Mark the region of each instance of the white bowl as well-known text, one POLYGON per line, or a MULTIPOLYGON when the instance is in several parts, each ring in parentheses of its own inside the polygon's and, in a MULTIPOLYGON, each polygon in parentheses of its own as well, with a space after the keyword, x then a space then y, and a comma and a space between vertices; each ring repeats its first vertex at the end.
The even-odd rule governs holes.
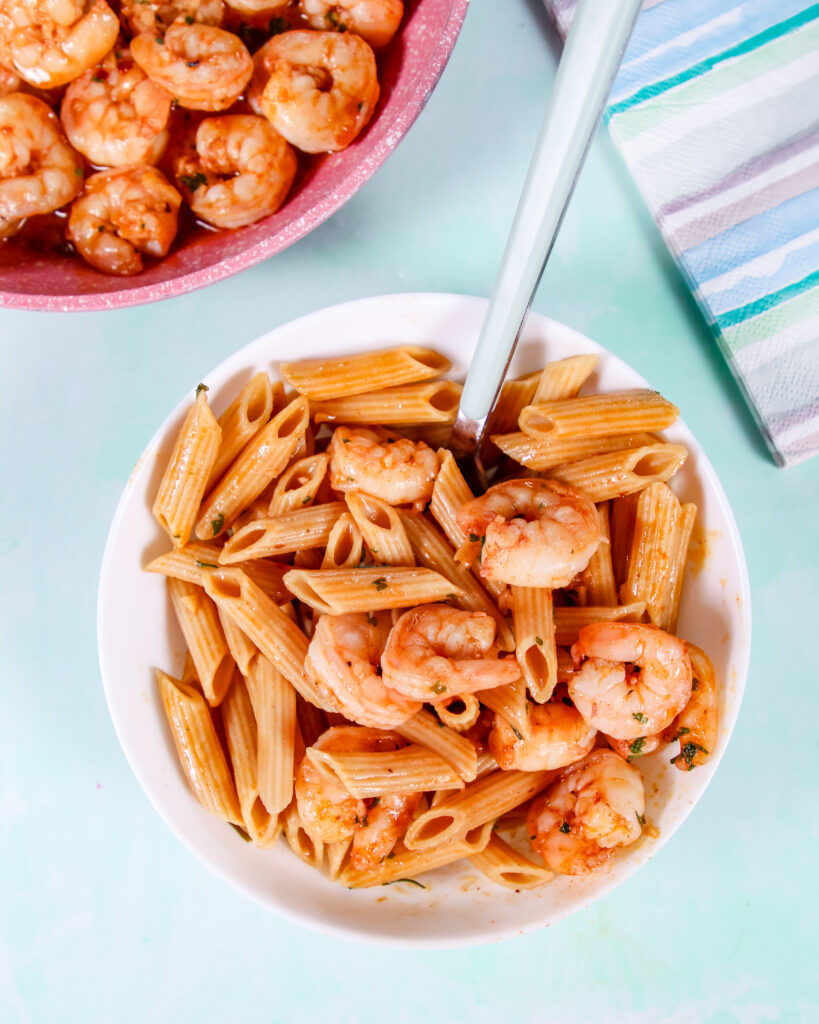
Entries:
MULTIPOLYGON (((698 559, 686 578, 678 632, 711 655, 720 685, 720 740, 708 763, 690 773, 678 772, 661 752, 638 762, 646 780, 647 820, 659 831, 618 855, 605 872, 584 878, 560 877, 538 890, 516 892, 495 886, 464 862, 425 876, 426 889, 398 885, 355 891, 345 889, 299 861, 282 842, 272 850, 255 849, 196 803, 185 783, 159 703, 152 668, 180 671, 184 647, 168 605, 163 578, 142 572, 140 566, 168 547, 149 511, 162 470, 196 385, 206 381, 217 415, 249 377, 260 369, 276 371, 280 359, 347 353, 404 343, 431 344, 452 359, 454 375, 464 376, 486 307, 486 300, 443 294, 407 294, 371 298, 325 309, 278 328, 240 350, 208 374, 192 365, 189 391, 150 441, 125 487, 108 536, 101 572, 98 602, 98 644, 103 681, 112 719, 126 756, 149 799, 182 842, 219 875, 275 913, 327 933, 407 947, 456 947, 509 937, 546 925, 590 904, 623 881, 658 851, 685 819, 713 776, 733 729, 742 698, 750 651, 750 600, 747 571, 736 524, 723 491, 701 447, 681 420, 665 433, 669 439, 687 445, 691 456, 671 483, 680 498, 698 504, 698 559)), ((642 377, 616 357, 569 327, 531 313, 511 370, 520 374, 574 353, 599 353, 602 357, 591 388, 604 391, 647 386, 642 377)))

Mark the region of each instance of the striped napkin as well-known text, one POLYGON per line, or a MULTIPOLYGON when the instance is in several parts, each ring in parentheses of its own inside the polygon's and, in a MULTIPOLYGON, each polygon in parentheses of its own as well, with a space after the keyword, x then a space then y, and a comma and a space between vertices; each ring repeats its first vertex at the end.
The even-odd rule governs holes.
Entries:
MULTIPOLYGON (((819 453, 819 3, 789 0, 646 0, 608 102, 605 120, 747 398, 777 463, 787 467, 819 453)), ((544 0, 564 38, 577 0, 544 0)))

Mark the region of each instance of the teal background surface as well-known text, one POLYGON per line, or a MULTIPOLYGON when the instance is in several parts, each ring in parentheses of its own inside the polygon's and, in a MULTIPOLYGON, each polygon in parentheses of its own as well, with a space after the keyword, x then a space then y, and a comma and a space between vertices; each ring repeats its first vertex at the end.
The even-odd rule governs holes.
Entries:
POLYGON ((744 403, 610 140, 601 132, 594 145, 533 307, 586 333, 624 358, 678 405, 711 459, 733 506, 747 552, 754 603, 753 654, 745 701, 732 742, 711 786, 672 842, 626 884, 587 910, 551 928, 500 944, 444 953, 381 950, 314 935, 261 910, 213 876, 181 846, 145 799, 118 746, 104 703, 96 655, 95 610, 97 577, 108 526, 132 465, 167 412, 204 374, 234 350, 271 328, 320 307, 363 296, 400 291, 444 291, 489 295, 556 65, 557 43, 537 0, 472 5, 449 66, 427 107, 390 160, 341 212, 287 252, 210 289, 155 305, 110 313, 63 315, 0 311, 2 532, 0 558, 0 1022, 300 1022, 591 1021, 679 1024, 818 1020, 816 937, 817 681, 819 461, 784 471, 774 468, 744 403))

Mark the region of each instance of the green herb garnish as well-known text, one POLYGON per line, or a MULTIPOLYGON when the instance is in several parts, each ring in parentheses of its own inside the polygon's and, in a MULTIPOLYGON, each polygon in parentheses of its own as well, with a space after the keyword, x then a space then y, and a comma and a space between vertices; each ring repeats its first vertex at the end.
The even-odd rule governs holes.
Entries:
POLYGON ((632 742, 629 746, 629 752, 636 756, 642 755, 646 737, 639 737, 632 742))
POLYGON ((210 563, 198 560, 195 560, 196 567, 201 568, 218 568, 218 565, 214 563, 210 563))
POLYGON ((698 750, 707 755, 708 751, 700 745, 692 742, 688 742, 682 746, 680 754, 671 759, 670 763, 675 764, 682 757, 689 771, 696 767, 693 762, 698 750))
POLYGON ((224 525, 224 514, 220 512, 216 517, 211 520, 211 524, 213 535, 214 536, 220 533, 224 525))
POLYGON ((437 695, 447 692, 447 688, 440 680, 436 680, 431 686, 430 688, 433 693, 437 695))
POLYGON ((543 646, 544 642, 542 638, 538 636, 535 636, 535 640, 538 645, 539 646, 543 646))
POLYGON ((645 724, 648 720, 646 716, 639 712, 632 714, 632 717, 641 724, 645 724))
POLYGON ((638 822, 641 826, 645 826, 646 822, 646 819, 644 815, 636 814, 636 817, 638 822))
POLYGON ((207 185, 208 181, 207 176, 200 172, 190 175, 180 175, 179 180, 191 193, 195 193, 199 187, 207 185))
POLYGON ((408 883, 413 885, 422 889, 426 889, 427 887, 414 879, 408 878, 402 878, 382 883, 384 886, 393 884, 404 883, 408 883))
POLYGON ((229 822, 230 825, 238 834, 245 842, 251 842, 250 837, 244 829, 237 825, 232 822, 229 822))
POLYGON ((209 392, 209 387, 203 383, 199 383, 196 388, 195 394, 198 396, 201 392, 209 392))
POLYGON ((568 823, 564 820, 560 827, 559 826, 559 831, 564 834, 568 834, 570 831, 570 827, 568 823))
POLYGON ((367 621, 370 625, 374 627, 378 625, 378 620, 376 616, 369 613, 367 613, 366 617, 367 621))
POLYGON ((386 589, 388 585, 386 578, 382 576, 372 581, 372 585, 375 586, 376 590, 380 592, 386 589))

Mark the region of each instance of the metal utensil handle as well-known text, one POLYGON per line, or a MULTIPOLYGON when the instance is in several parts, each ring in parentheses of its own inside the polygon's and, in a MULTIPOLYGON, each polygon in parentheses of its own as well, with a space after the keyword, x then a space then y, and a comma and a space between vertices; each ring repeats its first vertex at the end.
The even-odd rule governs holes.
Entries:
POLYGON ((469 370, 460 403, 461 415, 475 421, 483 421, 493 406, 524 321, 559 228, 592 137, 603 110, 642 0, 580 0, 567 40, 494 289, 469 370))

